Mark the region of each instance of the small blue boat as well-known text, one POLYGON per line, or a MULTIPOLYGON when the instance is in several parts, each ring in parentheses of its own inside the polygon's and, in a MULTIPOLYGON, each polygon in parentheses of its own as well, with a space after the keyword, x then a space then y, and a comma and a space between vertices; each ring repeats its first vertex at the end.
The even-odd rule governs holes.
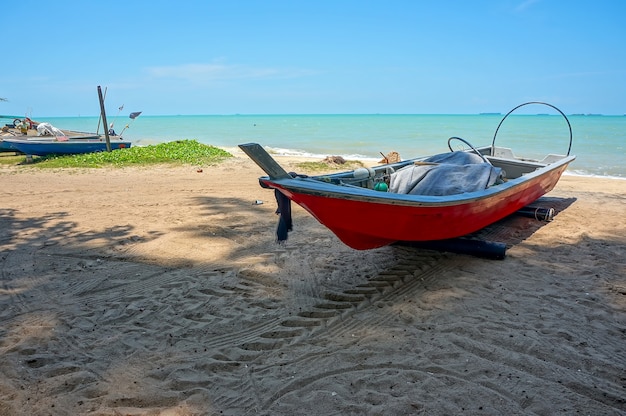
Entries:
MULTIPOLYGON (((4 138, 2 141, 2 147, 6 150, 18 151, 27 155, 45 156, 50 155, 64 155, 81 154, 108 151, 105 139, 72 139, 62 140, 40 139, 41 140, 28 139, 4 138)), ((127 148, 131 148, 131 142, 112 139, 110 145, 112 150, 127 148)))

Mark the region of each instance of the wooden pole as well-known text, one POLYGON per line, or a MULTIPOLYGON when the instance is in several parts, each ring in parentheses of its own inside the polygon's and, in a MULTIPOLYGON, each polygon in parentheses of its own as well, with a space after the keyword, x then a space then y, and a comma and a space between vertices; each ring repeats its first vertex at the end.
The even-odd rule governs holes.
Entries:
MULTIPOLYGON (((97 129, 96 134, 99 134, 99 130, 101 121, 101 116, 98 121, 97 129)), ((104 97, 103 100, 104 102, 106 99, 106 98, 108 87, 105 87, 104 93, 103 96, 104 97)), ((105 128, 106 130, 106 125, 105 128)))
POLYGON ((101 110, 101 116, 104 126, 104 130, 106 142, 106 147, 108 152, 112 152, 110 141, 108 130, 108 126, 106 116, 104 101, 101 88, 100 86, 97 87, 98 91, 99 99, 101 110))

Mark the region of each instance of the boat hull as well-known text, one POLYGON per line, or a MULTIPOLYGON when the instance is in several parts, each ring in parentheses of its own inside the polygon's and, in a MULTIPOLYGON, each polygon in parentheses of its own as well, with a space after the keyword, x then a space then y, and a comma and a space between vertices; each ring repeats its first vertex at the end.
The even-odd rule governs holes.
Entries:
POLYGON ((9 143, 4 141, 5 140, 0 140, 0 152, 16 152, 16 150, 11 147, 9 143))
POLYGON ((347 245, 355 249, 371 249, 401 241, 418 242, 449 240, 473 233, 529 205, 553 189, 567 167, 575 158, 570 152, 572 144, 572 129, 568 119, 562 111, 548 103, 531 101, 519 105, 505 115, 496 129, 491 146, 476 148, 463 138, 451 136, 448 140, 448 153, 334 174, 310 177, 288 173, 257 143, 240 144, 240 148, 269 175, 259 178, 262 187, 276 189, 281 218, 277 235, 279 240, 284 240, 291 225, 291 216, 285 197, 303 207, 347 245), (566 155, 548 154, 541 160, 514 156, 512 149, 496 146, 496 137, 501 125, 510 114, 521 107, 535 104, 546 105, 559 112, 565 119, 569 132, 569 146, 566 155), (453 145, 463 145, 464 151, 453 151, 453 145))
MULTIPOLYGON (((106 142, 101 140, 81 139, 62 141, 39 140, 41 141, 28 140, 6 139, 2 142, 5 149, 9 149, 29 155, 43 156, 54 155, 59 155, 82 154, 106 151, 107 147, 106 142)), ((125 141, 112 141, 110 144, 112 150, 114 150, 131 147, 131 142, 125 141)))
POLYGON ((352 248, 362 250, 380 247, 400 241, 432 241, 461 237, 481 229, 505 217, 530 204, 554 188, 573 156, 527 175, 481 191, 443 197, 404 195, 368 190, 358 191, 303 179, 272 179, 263 176, 260 181, 264 187, 274 188, 305 209, 321 223, 328 228, 343 242, 352 248))

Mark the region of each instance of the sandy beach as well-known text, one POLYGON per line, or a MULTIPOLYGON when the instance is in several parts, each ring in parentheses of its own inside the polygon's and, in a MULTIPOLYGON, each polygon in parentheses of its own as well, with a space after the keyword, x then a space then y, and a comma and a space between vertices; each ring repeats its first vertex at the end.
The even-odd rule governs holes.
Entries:
MULTIPOLYGON (((541 204, 557 208, 552 223, 519 216, 508 218, 480 232, 482 238, 507 243, 507 258, 498 261, 396 245, 363 252, 350 249, 301 208, 293 205, 294 229, 284 245, 275 244, 276 208, 273 192, 257 185, 261 170, 242 154, 215 167, 164 167, 51 171, 27 167, 0 167, 2 202, 0 209, 0 415, 610 415, 626 415, 626 180, 565 176, 541 204)), ((293 159, 280 159, 288 168, 293 159)))

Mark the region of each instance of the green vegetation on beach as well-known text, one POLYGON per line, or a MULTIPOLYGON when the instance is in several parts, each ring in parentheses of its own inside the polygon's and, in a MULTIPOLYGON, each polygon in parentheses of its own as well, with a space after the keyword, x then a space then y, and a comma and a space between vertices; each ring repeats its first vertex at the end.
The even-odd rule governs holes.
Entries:
MULTIPOLYGON (((202 144, 194 140, 178 140, 149 146, 115 150, 111 152, 101 152, 77 155, 33 157, 32 162, 28 162, 29 165, 45 168, 91 168, 137 166, 162 164, 197 165, 205 166, 215 164, 233 155, 217 147, 202 144)), ((10 164, 14 165, 27 163, 25 156, 13 156, 11 157, 2 157, 2 164, 10 164)))
POLYGON ((333 163, 325 160, 323 161, 315 161, 301 162, 294 165, 304 171, 310 174, 329 173, 337 171, 350 170, 365 166, 362 162, 350 160, 346 161, 342 164, 333 163))

